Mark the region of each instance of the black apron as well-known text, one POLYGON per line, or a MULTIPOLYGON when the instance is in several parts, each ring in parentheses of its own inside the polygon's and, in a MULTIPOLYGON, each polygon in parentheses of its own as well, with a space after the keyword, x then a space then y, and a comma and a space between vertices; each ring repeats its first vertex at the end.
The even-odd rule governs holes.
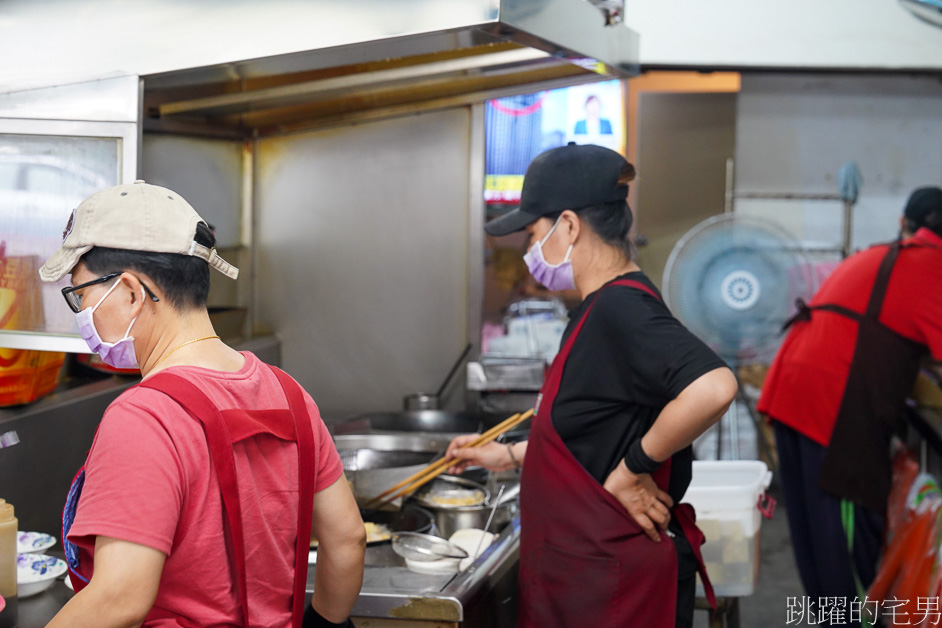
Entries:
POLYGON ((894 432, 902 432, 904 404, 915 383, 922 357, 928 353, 927 346, 902 336, 878 321, 891 274, 901 248, 919 245, 896 242, 891 244, 879 267, 866 310, 863 315, 835 303, 810 306, 799 300, 799 312, 785 324, 786 330, 794 321, 809 321, 814 310, 830 311, 854 320, 859 327, 850 369, 835 424, 819 476, 819 487, 824 491, 881 513, 885 512, 891 483, 890 439, 894 432))

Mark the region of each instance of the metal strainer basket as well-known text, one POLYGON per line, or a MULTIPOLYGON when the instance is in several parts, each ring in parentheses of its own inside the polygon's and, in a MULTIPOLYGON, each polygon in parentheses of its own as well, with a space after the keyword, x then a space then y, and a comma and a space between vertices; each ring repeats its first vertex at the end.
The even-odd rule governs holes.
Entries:
POLYGON ((440 537, 421 533, 409 532, 397 532, 392 535, 391 542, 393 550, 401 557, 412 560, 426 562, 445 558, 462 559, 468 557, 468 553, 460 547, 440 537))

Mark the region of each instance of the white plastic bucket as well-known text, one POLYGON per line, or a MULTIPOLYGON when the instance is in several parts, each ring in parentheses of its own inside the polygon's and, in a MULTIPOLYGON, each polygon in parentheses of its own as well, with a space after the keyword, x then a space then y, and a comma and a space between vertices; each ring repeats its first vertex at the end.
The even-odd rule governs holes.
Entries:
MULTIPOLYGON (((693 505, 697 514, 697 524, 707 538, 701 550, 708 574, 718 597, 737 597, 753 594, 758 576, 759 534, 762 519, 757 503, 770 484, 772 475, 763 461, 693 461, 692 482, 683 501, 693 505)), ((703 597, 703 589, 698 577, 697 595, 703 597)))

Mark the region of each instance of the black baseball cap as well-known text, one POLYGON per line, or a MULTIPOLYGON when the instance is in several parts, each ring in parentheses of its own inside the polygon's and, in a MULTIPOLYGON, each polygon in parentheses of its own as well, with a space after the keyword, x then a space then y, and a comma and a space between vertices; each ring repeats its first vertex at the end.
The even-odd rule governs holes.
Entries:
POLYGON ((915 189, 911 194, 904 209, 904 217, 909 221, 917 228, 926 226, 925 222, 927 217, 934 211, 938 212, 942 215, 942 189, 934 186, 926 186, 915 189))
POLYGON ((628 192, 628 183, 619 183, 619 179, 628 163, 622 155, 603 146, 571 144, 552 149, 538 155, 529 165, 523 182, 519 207, 510 212, 485 224, 485 231, 490 235, 501 236, 522 230, 542 217, 561 212, 567 209, 576 210, 587 207, 626 200, 628 192))

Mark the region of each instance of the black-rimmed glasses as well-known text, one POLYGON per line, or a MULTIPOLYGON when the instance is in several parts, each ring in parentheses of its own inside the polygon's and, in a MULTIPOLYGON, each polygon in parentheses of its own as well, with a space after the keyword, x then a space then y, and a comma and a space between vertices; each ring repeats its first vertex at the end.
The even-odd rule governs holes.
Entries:
MULTIPOLYGON (((93 280, 74 286, 65 287, 61 291, 70 308, 75 313, 81 312, 82 296, 78 291, 91 286, 109 281, 122 275, 124 271, 111 273, 93 280)), ((157 302, 159 301, 158 297, 142 282, 140 283, 152 301, 157 302)))

